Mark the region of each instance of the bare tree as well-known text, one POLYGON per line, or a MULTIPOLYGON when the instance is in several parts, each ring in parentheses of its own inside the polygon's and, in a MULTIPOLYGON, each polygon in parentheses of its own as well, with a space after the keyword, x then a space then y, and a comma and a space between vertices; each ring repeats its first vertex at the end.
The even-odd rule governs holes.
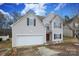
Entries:
MULTIPOLYGON (((77 32, 75 27, 74 26, 72 27, 68 24, 66 25, 70 28, 68 29, 71 29, 74 35, 74 37, 75 35, 78 40, 79 40, 79 32, 77 32)), ((69 23, 75 20, 76 19, 78 19, 78 15, 76 15, 71 18, 71 19, 67 16, 65 16, 65 22, 68 23, 69 23)))
POLYGON ((0 28, 1 30, 4 24, 5 19, 4 14, 0 12, 0 28))
POLYGON ((13 23, 17 21, 21 16, 20 13, 16 12, 12 12, 11 15, 12 15, 14 19, 13 18, 13 23))

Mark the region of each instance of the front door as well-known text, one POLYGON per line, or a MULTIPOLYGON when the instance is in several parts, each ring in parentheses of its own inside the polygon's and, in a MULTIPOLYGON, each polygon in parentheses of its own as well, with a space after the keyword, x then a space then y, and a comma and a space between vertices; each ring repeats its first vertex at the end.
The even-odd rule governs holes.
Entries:
POLYGON ((50 41, 50 34, 46 34, 46 40, 47 42, 50 41))

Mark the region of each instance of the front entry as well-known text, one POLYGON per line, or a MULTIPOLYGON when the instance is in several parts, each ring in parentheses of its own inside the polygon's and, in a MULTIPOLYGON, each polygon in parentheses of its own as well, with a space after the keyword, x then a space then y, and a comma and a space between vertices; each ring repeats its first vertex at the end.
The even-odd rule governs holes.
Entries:
POLYGON ((50 40, 50 34, 46 34, 46 41, 49 42, 50 40))

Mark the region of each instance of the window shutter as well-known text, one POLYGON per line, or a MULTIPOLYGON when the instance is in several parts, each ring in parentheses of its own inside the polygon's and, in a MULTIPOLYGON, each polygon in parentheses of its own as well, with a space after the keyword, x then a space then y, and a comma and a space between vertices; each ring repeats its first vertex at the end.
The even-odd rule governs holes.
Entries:
POLYGON ((54 40, 55 38, 55 33, 54 35, 54 40))
POLYGON ((29 26, 29 18, 27 18, 27 26, 29 26))
POLYGON ((60 35, 60 40, 61 38, 61 33, 60 35))
POLYGON ((34 19, 34 26, 36 26, 36 19, 34 19))

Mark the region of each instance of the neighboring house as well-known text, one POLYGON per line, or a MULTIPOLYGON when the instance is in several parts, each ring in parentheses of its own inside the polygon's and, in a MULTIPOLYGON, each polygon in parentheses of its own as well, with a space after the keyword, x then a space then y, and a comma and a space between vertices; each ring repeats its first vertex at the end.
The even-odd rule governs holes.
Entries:
POLYGON ((63 35, 66 36, 71 37, 75 37, 76 32, 79 31, 79 16, 77 15, 73 17, 73 18, 66 22, 67 21, 64 22, 63 29, 63 35))
POLYGON ((75 33, 76 34, 79 33, 79 15, 77 15, 73 22, 74 32, 74 37, 76 37, 75 33))
POLYGON ((46 17, 34 15, 36 14, 31 10, 30 10, 25 14, 26 15, 21 18, 15 23, 11 25, 12 27, 12 47, 22 46, 29 45, 39 45, 47 43, 49 41, 53 42, 54 43, 58 43, 63 42, 63 22, 61 21, 62 17, 61 19, 58 15, 50 14, 46 17))
POLYGON ((0 39, 3 41, 5 41, 9 39, 10 37, 11 39, 11 29, 0 29, 0 39))
POLYGON ((0 39, 2 39, 2 41, 5 41, 9 39, 9 35, 5 35, 7 36, 0 36, 0 39))
POLYGON ((73 27, 73 23, 69 23, 67 22, 63 27, 63 35, 67 37, 73 37, 74 35, 73 34, 74 32, 72 28, 70 27, 73 27))
POLYGON ((9 35, 10 39, 12 36, 12 30, 10 29, 0 29, 0 36, 5 36, 9 35))

